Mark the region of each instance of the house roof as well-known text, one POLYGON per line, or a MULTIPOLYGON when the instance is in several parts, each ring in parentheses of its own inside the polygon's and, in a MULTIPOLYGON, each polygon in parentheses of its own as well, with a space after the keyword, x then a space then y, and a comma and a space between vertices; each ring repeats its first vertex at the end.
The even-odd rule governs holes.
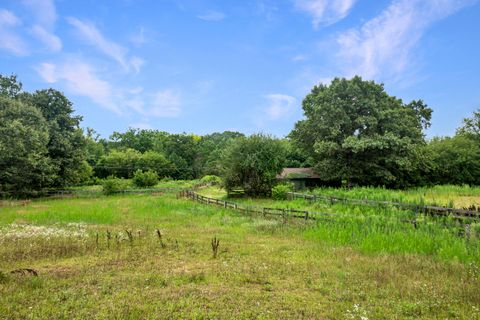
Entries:
POLYGON ((321 177, 313 171, 313 168, 284 168, 281 173, 277 175, 277 179, 318 179, 321 177))

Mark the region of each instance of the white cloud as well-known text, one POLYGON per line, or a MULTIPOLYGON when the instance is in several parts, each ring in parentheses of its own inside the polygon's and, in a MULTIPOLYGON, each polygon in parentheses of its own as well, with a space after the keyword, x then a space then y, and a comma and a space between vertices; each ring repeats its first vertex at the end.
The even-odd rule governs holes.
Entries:
POLYGON ((67 20, 70 24, 76 28, 79 33, 89 44, 94 46, 98 48, 101 52, 115 60, 123 66, 127 68, 126 55, 126 49, 119 45, 105 38, 95 26, 89 22, 85 22, 73 17, 68 17, 67 20))
POLYGON ((49 32, 42 27, 38 25, 35 25, 31 30, 32 34, 35 36, 49 48, 50 50, 55 51, 60 51, 62 48, 62 43, 59 37, 54 34, 49 32))
POLYGON ((53 29, 55 23, 57 19, 56 8, 53 0, 22 0, 23 4, 33 13, 38 24, 49 30, 53 29))
POLYGON ((139 73, 140 67, 145 63, 142 59, 138 57, 127 58, 127 54, 128 50, 122 46, 105 38, 97 28, 91 23, 83 21, 73 17, 68 17, 67 20, 78 32, 83 39, 89 44, 97 48, 102 53, 118 62, 121 65, 128 71, 132 68, 135 72, 139 73))
POLYGON ((307 56, 302 54, 301 54, 294 56, 292 59, 292 61, 297 62, 299 62, 307 60, 307 56))
POLYGON ((269 94, 264 97, 269 100, 269 105, 265 111, 267 115, 270 120, 277 120, 289 115, 294 111, 296 103, 296 99, 291 96, 283 94, 269 94))
POLYGON ((33 27, 30 29, 31 34, 53 51, 60 51, 62 47, 62 43, 60 38, 54 34, 54 28, 57 18, 56 8, 53 0, 23 0, 22 2, 32 14, 35 22, 33 27))
POLYGON ((144 108, 144 102, 142 98, 138 96, 133 97, 133 98, 125 100, 125 105, 140 114, 145 115, 146 115, 144 108))
POLYGON ((224 13, 216 11, 209 11, 205 13, 200 15, 197 15, 197 19, 198 18, 202 20, 215 22, 224 20, 226 17, 226 15, 224 13))
POLYGON ((0 26, 5 26, 12 27, 19 26, 21 23, 20 19, 12 12, 8 10, 4 9, 1 9, 0 12, 0 26))
POLYGON ((313 20, 312 21, 314 28, 318 28, 322 24, 326 25, 330 25, 335 23, 341 20, 347 16, 351 10, 357 0, 296 0, 295 5, 297 9, 305 12, 312 16, 313 20))
POLYGON ((405 71, 411 64, 414 59, 412 55, 414 49, 428 27, 433 23, 456 12, 460 9, 473 2, 469 0, 433 0, 429 1, 419 0, 397 0, 392 3, 378 16, 366 22, 359 28, 350 30, 341 34, 337 39, 339 49, 337 60, 342 62, 344 72, 348 77, 357 74, 370 79, 380 76, 395 77, 405 71))
POLYGON ((155 93, 152 105, 150 107, 147 112, 151 115, 156 117, 160 117, 173 118, 178 117, 181 113, 181 108, 180 95, 177 91, 170 89, 164 89, 166 90, 159 91, 155 93))
POLYGON ((142 59, 138 57, 135 56, 130 59, 130 64, 133 68, 135 72, 135 73, 139 73, 142 66, 144 65, 145 61, 142 59))
POLYGON ((89 98, 96 103, 118 114, 122 113, 113 101, 111 85, 107 82, 98 78, 93 68, 86 62, 79 60, 69 60, 61 64, 45 63, 40 64, 36 69, 37 71, 44 80, 50 83, 55 83, 61 81, 65 84, 67 90, 74 94, 85 96, 89 98))
POLYGON ((28 53, 27 45, 19 35, 15 32, 14 28, 20 26, 22 22, 15 14, 8 10, 0 9, 0 48, 8 51, 18 56, 27 55, 28 53))

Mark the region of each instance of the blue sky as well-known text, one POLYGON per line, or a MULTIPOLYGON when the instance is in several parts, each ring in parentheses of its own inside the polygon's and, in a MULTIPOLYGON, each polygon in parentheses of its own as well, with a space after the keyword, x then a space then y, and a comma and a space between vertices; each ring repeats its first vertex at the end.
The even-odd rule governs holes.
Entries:
POLYGON ((387 92, 404 100, 423 99, 434 111, 432 123, 428 136, 453 134, 463 118, 469 116, 480 104, 480 0, 336 0, 219 1, 127 0, 1 0, 0 5, 0 74, 17 74, 27 91, 51 87, 63 91, 74 104, 77 113, 84 117, 83 127, 92 127, 106 137, 114 131, 124 131, 129 127, 149 128, 175 132, 207 133, 226 130, 238 130, 246 133, 263 132, 282 136, 288 134, 296 121, 302 118, 301 101, 315 84, 328 82, 334 77, 350 77, 356 74, 385 84, 387 92))

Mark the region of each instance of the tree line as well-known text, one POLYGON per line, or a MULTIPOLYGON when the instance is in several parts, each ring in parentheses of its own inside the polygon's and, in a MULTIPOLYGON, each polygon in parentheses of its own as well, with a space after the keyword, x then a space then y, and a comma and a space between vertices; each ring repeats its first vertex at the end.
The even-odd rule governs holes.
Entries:
POLYGON ((129 179, 137 172, 153 172, 158 178, 193 179, 208 175, 222 176, 226 190, 241 189, 252 195, 269 194, 279 172, 285 167, 313 167, 325 184, 341 186, 364 185, 403 188, 433 184, 480 184, 480 110, 475 112, 461 124, 453 137, 436 137, 427 141, 424 131, 430 126, 432 111, 421 99, 407 103, 386 93, 383 85, 356 77, 351 79, 337 78, 327 85, 321 84, 313 88, 303 101, 304 118, 296 123, 294 129, 286 138, 280 139, 268 135, 256 134, 249 136, 233 131, 217 132, 201 136, 192 134, 171 134, 163 131, 130 129, 125 132, 116 132, 104 139, 91 128, 82 131, 80 125, 82 118, 74 113, 73 105, 64 94, 54 89, 39 90, 32 93, 24 92, 16 76, 0 76, 0 191, 3 195, 30 194, 51 188, 62 188, 72 185, 97 183, 102 179, 112 176, 129 179))

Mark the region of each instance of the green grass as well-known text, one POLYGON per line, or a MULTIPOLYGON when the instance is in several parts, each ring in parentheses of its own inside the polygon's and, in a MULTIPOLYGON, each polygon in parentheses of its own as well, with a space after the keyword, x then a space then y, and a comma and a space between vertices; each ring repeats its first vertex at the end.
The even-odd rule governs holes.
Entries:
MULTIPOLYGON (((480 223, 469 223, 468 227, 449 217, 427 217, 407 210, 403 210, 389 206, 373 206, 354 205, 342 203, 328 204, 300 199, 279 201, 268 198, 233 198, 228 200, 242 205, 304 210, 329 214, 305 234, 310 238, 336 245, 347 245, 355 248, 364 253, 412 253, 429 255, 442 260, 480 263, 480 223), (416 228, 410 221, 417 221, 416 228)), ((228 199, 225 191, 216 187, 207 187, 198 192, 210 197, 222 199, 228 199)))
POLYGON ((467 185, 463 186, 444 185, 442 186, 427 187, 403 190, 394 190, 382 188, 366 187, 356 187, 351 189, 331 188, 318 188, 309 193, 321 195, 358 199, 366 199, 378 201, 389 201, 423 205, 434 205, 458 208, 468 207, 472 205, 476 206, 480 206, 480 187, 471 187, 467 185))
MULTIPOLYGON (((173 193, 159 196, 139 195, 33 201, 25 206, 18 202, 0 208, 0 319, 153 319, 176 318, 201 319, 300 319, 432 319, 447 318, 470 319, 480 318, 480 268, 474 254, 464 252, 458 237, 427 238, 432 234, 403 229, 395 225, 379 226, 341 219, 336 222, 307 223, 300 221, 285 224, 280 220, 244 216, 235 212, 176 198, 173 193), (39 277, 9 274, 12 269, 33 268, 39 272, 39 277), (220 239, 219 257, 213 260, 210 242, 215 235, 220 239), (158 228, 162 231, 164 248, 154 232, 158 228), (124 229, 132 230, 133 242, 128 240, 124 229), (113 239, 107 240, 107 229, 113 239)), ((373 219, 378 216, 372 212, 364 216, 373 219)), ((210 192, 220 192, 212 188, 210 192)))

